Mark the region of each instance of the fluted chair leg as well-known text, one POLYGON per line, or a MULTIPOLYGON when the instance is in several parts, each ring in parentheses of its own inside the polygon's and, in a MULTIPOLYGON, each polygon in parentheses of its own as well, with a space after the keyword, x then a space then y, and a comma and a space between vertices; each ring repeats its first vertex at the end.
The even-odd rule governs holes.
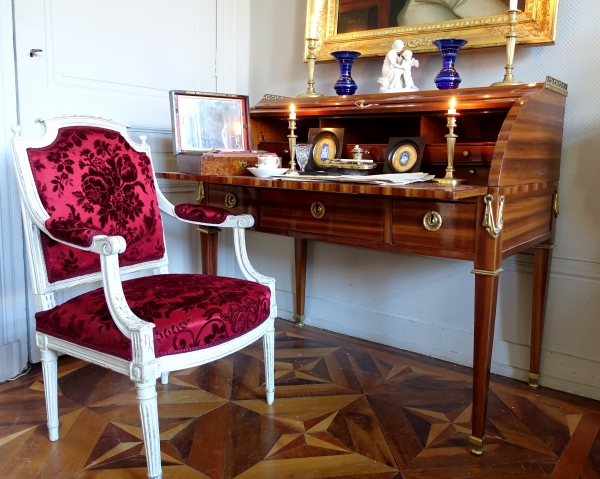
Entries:
POLYGON ((274 324, 271 319, 271 327, 265 334, 263 338, 265 373, 265 381, 266 401, 270 406, 274 401, 274 393, 275 389, 274 380, 274 324))
POLYGON ((43 372, 47 417, 47 423, 50 441, 56 441, 59 437, 58 402, 57 385, 57 352, 47 349, 41 349, 42 368, 43 372))
POLYGON ((137 397, 139 406, 142 428, 147 460, 148 474, 149 479, 162 479, 160 439, 157 404, 156 380, 152 379, 144 383, 137 383, 137 397))

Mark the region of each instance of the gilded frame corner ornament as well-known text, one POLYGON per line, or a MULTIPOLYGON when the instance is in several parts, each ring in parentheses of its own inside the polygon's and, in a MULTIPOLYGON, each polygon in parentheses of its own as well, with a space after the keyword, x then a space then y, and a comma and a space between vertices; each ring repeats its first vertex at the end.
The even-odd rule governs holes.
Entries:
MULTIPOLYGON (((339 0, 307 0, 306 39, 316 30, 317 44, 315 52, 318 61, 332 61, 331 52, 341 50, 353 50, 360 51, 363 57, 383 56, 389 51, 394 40, 400 39, 415 53, 438 51, 431 41, 438 39, 459 37, 468 41, 465 49, 489 47, 506 45, 505 35, 508 30, 507 15, 489 16, 415 25, 398 26, 379 29, 337 34, 339 4, 339 0)), ((550 44, 556 42, 559 0, 525 0, 525 9, 519 16, 517 44, 533 45, 550 44)), ((308 53, 306 42, 304 52, 305 60, 308 53)))

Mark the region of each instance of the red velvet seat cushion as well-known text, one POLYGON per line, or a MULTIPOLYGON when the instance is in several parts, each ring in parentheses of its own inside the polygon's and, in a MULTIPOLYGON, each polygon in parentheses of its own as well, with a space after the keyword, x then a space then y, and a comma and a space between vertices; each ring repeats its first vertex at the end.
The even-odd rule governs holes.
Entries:
POLYGON ((223 208, 214 207, 191 204, 180 204, 175 206, 175 212, 178 217, 190 221, 214 224, 220 224, 224 222, 231 213, 223 208))
MULTIPOLYGON (((262 324, 270 315, 270 289, 257 283, 219 276, 182 274, 169 274, 137 278, 123 282, 123 289, 128 303, 133 312, 143 320, 154 323, 154 344, 156 357, 202 349, 234 339, 262 324)), ((117 328, 110 315, 105 299, 103 289, 99 288, 72 299, 50 310, 36 313, 36 330, 40 332, 127 360, 132 360, 131 342, 117 328)))

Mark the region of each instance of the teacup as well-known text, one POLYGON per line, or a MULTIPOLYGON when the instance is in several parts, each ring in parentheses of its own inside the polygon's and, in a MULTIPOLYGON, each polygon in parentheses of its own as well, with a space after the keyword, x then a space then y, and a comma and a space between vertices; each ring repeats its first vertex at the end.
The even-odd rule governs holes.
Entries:
POLYGON ((276 154, 272 153, 273 154, 262 154, 258 156, 257 163, 257 167, 260 169, 277 169, 280 165, 280 158, 276 154))

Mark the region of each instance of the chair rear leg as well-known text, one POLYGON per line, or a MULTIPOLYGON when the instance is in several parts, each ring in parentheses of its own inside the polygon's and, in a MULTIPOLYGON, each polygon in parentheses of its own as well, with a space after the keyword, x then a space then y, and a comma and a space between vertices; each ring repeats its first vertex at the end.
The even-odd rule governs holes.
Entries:
POLYGON ((272 319, 270 329, 265 334, 263 338, 265 373, 265 382, 266 400, 269 405, 273 404, 275 387, 274 382, 274 323, 272 319))
POLYGON ((156 380, 152 379, 143 383, 136 383, 137 389, 137 397, 139 406, 143 435, 147 458, 148 476, 149 479, 162 479, 160 440, 157 405, 156 380))
POLYGON ((169 383, 169 373, 168 371, 166 372, 162 372, 161 375, 161 384, 165 385, 169 383))
POLYGON ((58 403, 57 402, 58 398, 57 389, 57 353, 49 349, 41 349, 41 356, 44 382, 44 386, 47 416, 47 425, 49 433, 49 437, 50 441, 57 441, 59 437, 58 403))

